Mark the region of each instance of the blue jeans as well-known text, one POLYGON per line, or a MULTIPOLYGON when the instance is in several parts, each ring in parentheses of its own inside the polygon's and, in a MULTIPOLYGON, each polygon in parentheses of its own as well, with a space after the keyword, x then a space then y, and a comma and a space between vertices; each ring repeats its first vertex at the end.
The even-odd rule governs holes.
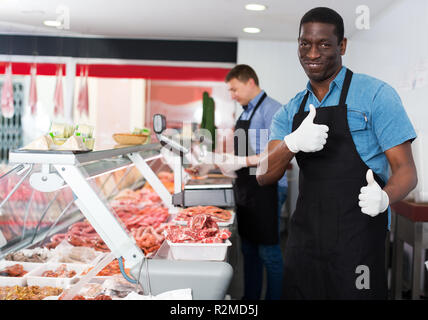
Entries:
MULTIPOLYGON (((283 260, 281 248, 279 243, 274 245, 256 245, 242 238, 241 239, 241 248, 244 258, 244 295, 243 299, 248 300, 260 300, 263 278, 263 265, 266 269, 267 275, 267 287, 265 300, 277 300, 281 299, 282 293, 283 271, 283 260)), ((281 211, 280 211, 286 199, 287 193, 287 188, 278 187, 278 220, 281 211)))

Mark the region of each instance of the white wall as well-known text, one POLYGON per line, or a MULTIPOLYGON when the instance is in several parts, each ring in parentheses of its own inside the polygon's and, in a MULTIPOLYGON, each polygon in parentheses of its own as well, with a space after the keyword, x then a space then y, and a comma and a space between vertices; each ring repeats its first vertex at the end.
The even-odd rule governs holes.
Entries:
MULTIPOLYGON (((397 90, 403 102, 405 108, 419 136, 412 144, 413 153, 418 173, 418 185, 409 197, 419 201, 428 201, 428 129, 427 125, 428 119, 428 37, 426 33, 428 29, 428 0, 402 0, 397 2, 374 21, 369 30, 359 31, 349 41, 345 62, 354 72, 365 73, 376 77, 387 82, 397 90)), ((411 272, 410 264, 413 249, 405 242, 404 275, 404 285, 409 287, 411 272)), ((422 290, 424 281, 424 273, 422 273, 421 286, 422 290)))
POLYGON ((354 34, 349 43, 345 63, 355 72, 367 73, 387 82, 397 90, 403 102, 405 108, 417 132, 418 136, 412 147, 418 171, 419 182, 417 187, 411 195, 418 201, 428 201, 428 128, 427 124, 428 118, 428 37, 426 31, 428 27, 428 0, 402 0, 395 3, 372 23, 369 30, 361 30, 354 34))
POLYGON ((254 68, 259 78, 261 88, 265 90, 269 96, 277 100, 282 104, 286 103, 300 91, 304 89, 307 81, 307 78, 299 62, 297 54, 297 39, 295 42, 273 41, 238 39, 238 43, 237 64, 247 64, 254 68))

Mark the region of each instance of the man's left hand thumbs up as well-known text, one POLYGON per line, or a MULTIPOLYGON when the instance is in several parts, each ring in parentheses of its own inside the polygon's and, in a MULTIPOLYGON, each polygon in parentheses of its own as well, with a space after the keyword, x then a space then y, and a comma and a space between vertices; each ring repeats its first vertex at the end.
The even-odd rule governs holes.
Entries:
POLYGON ((362 213, 368 214, 373 217, 383 212, 388 208, 389 202, 389 198, 386 192, 382 190, 375 180, 371 169, 369 169, 366 174, 367 186, 361 188, 359 196, 359 205, 361 208, 362 213))

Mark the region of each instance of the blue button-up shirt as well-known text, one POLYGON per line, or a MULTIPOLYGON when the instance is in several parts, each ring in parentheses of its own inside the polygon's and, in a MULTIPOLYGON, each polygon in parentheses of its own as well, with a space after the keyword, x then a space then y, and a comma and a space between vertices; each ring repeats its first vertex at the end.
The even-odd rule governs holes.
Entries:
MULTIPOLYGON (((379 175, 386 184, 389 177, 389 165, 384 152, 393 147, 416 138, 416 133, 407 115, 397 92, 387 83, 367 75, 355 73, 354 72, 346 101, 348 110, 348 123, 353 141, 360 156, 367 166, 379 175)), ((292 125, 293 119, 299 108, 305 94, 309 90, 309 96, 304 110, 309 112, 309 104, 313 104, 315 108, 338 105, 347 68, 343 67, 330 85, 329 90, 321 102, 315 96, 309 81, 305 90, 301 91, 276 113, 272 121, 270 140, 281 140, 292 131, 292 125)))
MULTIPOLYGON (((266 97, 256 111, 250 123, 249 132, 249 142, 251 147, 256 154, 263 152, 269 140, 270 128, 274 114, 283 106, 279 102, 266 95, 266 97)), ((259 94, 250 101, 246 110, 243 111, 240 118, 242 120, 249 120, 258 102, 265 92, 262 90, 259 94)), ((288 186, 286 174, 278 181, 278 185, 282 187, 288 186)))

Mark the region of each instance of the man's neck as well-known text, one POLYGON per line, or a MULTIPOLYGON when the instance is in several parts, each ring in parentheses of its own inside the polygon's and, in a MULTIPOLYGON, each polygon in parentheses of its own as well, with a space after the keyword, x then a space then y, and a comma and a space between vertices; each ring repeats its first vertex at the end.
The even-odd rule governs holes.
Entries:
POLYGON ((250 100, 251 101, 261 93, 262 91, 260 87, 256 87, 258 88, 255 88, 252 95, 251 94, 252 98, 251 96, 250 100))
POLYGON ((319 101, 322 101, 326 94, 328 93, 330 84, 335 78, 342 68, 342 66, 340 66, 336 72, 331 76, 328 78, 324 80, 319 82, 310 80, 313 92, 319 101))

